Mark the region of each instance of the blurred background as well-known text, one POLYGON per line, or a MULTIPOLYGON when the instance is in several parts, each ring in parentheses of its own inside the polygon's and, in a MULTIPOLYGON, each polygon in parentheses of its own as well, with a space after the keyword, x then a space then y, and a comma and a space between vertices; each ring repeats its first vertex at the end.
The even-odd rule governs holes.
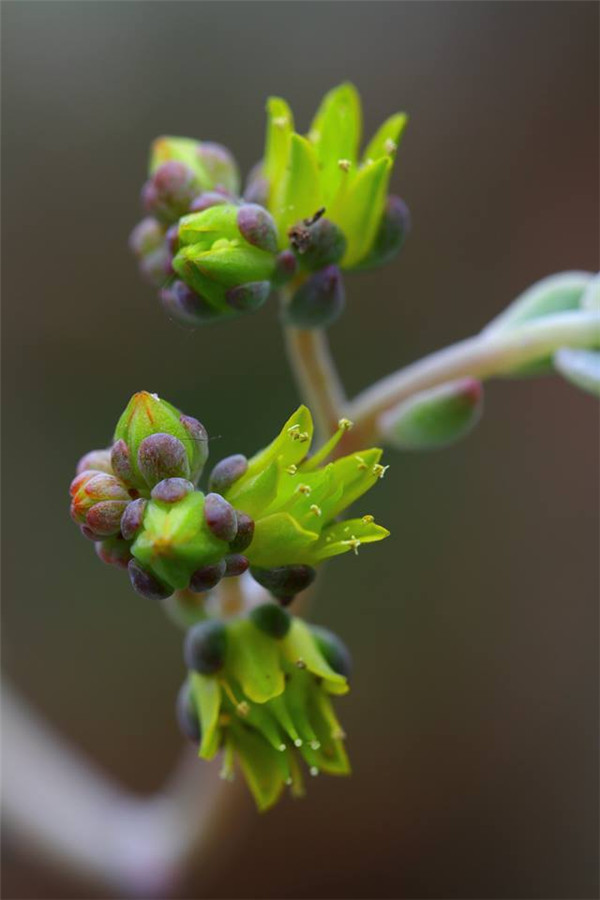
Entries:
MULTIPOLYGON (((355 81, 363 96, 367 134, 396 109, 411 113, 392 186, 412 209, 414 230, 399 260, 383 270, 347 279, 348 313, 329 335, 350 394, 402 364, 477 331, 530 283, 557 270, 598 268, 598 5, 593 3, 183 2, 4 2, 3 9, 4 602, 3 657, 5 673, 32 705, 114 777, 141 794, 158 788, 182 747, 173 719, 173 699, 183 674, 180 635, 154 606, 133 593, 122 573, 101 564, 68 518, 67 488, 79 455, 108 443, 117 417, 134 390, 156 391, 205 423, 213 439, 213 458, 258 447, 287 416, 298 399, 284 357, 274 305, 232 325, 192 333, 167 322, 152 289, 141 283, 126 242, 140 215, 139 197, 150 140, 164 132, 227 143, 246 172, 262 153, 265 97, 276 92, 289 100, 304 128, 324 91, 344 79, 355 81)), ((598 416, 594 401, 557 378, 488 384, 485 416, 472 437, 452 449, 421 455, 388 453, 391 470, 369 498, 369 511, 389 527, 394 539, 326 570, 312 618, 341 632, 354 651, 356 673, 352 694, 340 704, 354 767, 352 779, 311 781, 307 797, 257 817, 247 795, 214 864, 191 874, 180 896, 227 898, 589 898, 597 896, 598 602, 598 416)), ((94 889, 37 862, 5 835, 3 896, 10 898, 95 897, 94 889)))

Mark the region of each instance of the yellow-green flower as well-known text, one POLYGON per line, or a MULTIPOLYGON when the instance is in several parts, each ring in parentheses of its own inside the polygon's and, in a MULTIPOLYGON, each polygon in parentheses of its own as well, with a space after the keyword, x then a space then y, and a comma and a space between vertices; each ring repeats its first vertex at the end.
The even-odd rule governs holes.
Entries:
POLYGON ((323 772, 335 775, 347 775, 351 771, 343 743, 345 735, 334 713, 331 697, 349 691, 345 667, 337 665, 331 651, 342 644, 335 636, 317 629, 313 632, 308 625, 272 603, 254 609, 249 615, 224 622, 208 619, 196 625, 186 634, 185 660, 189 670, 188 680, 180 697, 179 720, 186 734, 198 743, 199 757, 210 761, 223 749, 222 777, 232 779, 234 772, 234 761, 238 761, 259 809, 266 810, 276 802, 287 784, 295 796, 303 794, 302 761, 308 766, 311 776, 323 772))
POLYGON ((368 256, 375 240, 385 207, 389 180, 399 142, 407 122, 405 113, 394 114, 384 122, 361 154, 359 150, 362 130, 362 117, 360 97, 353 85, 345 83, 326 94, 313 120, 307 135, 303 136, 295 131, 292 111, 284 99, 271 97, 266 105, 268 117, 265 152, 262 171, 268 186, 267 206, 277 223, 281 248, 287 245, 289 228, 305 219, 309 220, 324 207, 326 217, 340 227, 346 237, 347 245, 341 264, 344 269, 356 267, 368 256))

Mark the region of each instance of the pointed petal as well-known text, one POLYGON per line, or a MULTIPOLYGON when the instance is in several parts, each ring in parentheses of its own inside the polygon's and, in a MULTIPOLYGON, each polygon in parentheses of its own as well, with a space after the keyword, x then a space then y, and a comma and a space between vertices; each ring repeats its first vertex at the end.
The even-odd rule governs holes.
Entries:
POLYGON ((404 113, 399 113, 391 116, 381 125, 366 148, 363 157, 363 163, 370 159, 374 161, 383 156, 389 156, 393 158, 401 138, 408 122, 408 116, 404 113))

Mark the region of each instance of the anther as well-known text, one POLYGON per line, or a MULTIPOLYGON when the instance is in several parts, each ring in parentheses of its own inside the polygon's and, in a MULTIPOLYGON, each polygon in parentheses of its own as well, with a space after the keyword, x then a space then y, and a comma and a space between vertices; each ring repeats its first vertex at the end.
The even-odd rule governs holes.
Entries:
POLYGON ((310 511, 315 515, 320 518, 322 514, 322 511, 320 507, 316 504, 312 504, 310 507, 310 511))
POLYGON ((395 153, 398 147, 397 143, 390 138, 387 138, 384 143, 384 149, 386 154, 391 155, 395 153))
POLYGON ((350 419, 346 418, 341 418, 338 422, 338 428, 344 431, 350 430, 354 424, 350 419))
POLYGON ((351 161, 347 159, 341 159, 339 160, 338 161, 338 166, 342 171, 347 172, 350 170, 351 166, 351 161))
POLYGON ((315 777, 319 775, 319 771, 318 767, 314 766, 312 766, 309 771, 311 776, 315 777))
POLYGON ((311 488, 309 485, 305 484, 299 484, 296 490, 300 493, 306 495, 304 496, 309 496, 311 492, 311 488))
POLYGON ((389 467, 389 465, 385 466, 378 464, 374 464, 372 471, 373 475, 379 478, 383 478, 385 474, 389 467))
POLYGON ((286 468, 286 472, 292 476, 296 474, 298 470, 297 466, 293 464, 292 464, 286 468))
POLYGON ((362 516, 362 522, 365 524, 370 524, 375 521, 374 520, 374 516, 369 514, 362 516))
POLYGON ((297 668, 302 669, 306 669, 306 663, 302 658, 298 658, 300 659, 296 660, 296 664, 297 668))

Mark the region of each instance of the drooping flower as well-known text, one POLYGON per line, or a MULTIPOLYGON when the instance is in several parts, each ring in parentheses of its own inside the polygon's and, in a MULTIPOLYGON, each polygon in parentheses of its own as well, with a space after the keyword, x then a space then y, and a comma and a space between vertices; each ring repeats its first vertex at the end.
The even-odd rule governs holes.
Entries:
POLYGON ((274 604, 264 604, 246 615, 224 622, 208 619, 195 625, 185 637, 184 655, 189 675, 178 697, 178 717, 184 733, 197 744, 200 758, 210 760, 223 750, 222 778, 233 779, 234 765, 238 761, 259 809, 266 810, 276 802, 287 785, 295 797, 303 794, 302 761, 313 776, 321 772, 337 775, 349 775, 350 767, 343 743, 345 735, 334 713, 331 697, 348 692, 349 654, 339 638, 324 629, 312 628, 274 604))
POLYGON ((240 454, 221 461, 213 470, 206 494, 196 486, 208 456, 208 437, 202 424, 153 394, 142 392, 135 394, 118 422, 112 448, 84 456, 72 485, 72 516, 87 537, 96 542, 98 555, 105 561, 128 569, 135 590, 157 600, 186 589, 199 594, 214 588, 222 578, 240 575, 250 567, 253 577, 284 604, 312 582, 316 566, 327 559, 388 536, 370 515, 338 522, 341 513, 379 480, 386 469, 380 464, 381 450, 374 448, 327 463, 327 459, 350 423, 343 419, 336 434, 314 456, 308 456, 313 432, 311 413, 302 405, 287 422, 276 440, 249 460, 240 454))

